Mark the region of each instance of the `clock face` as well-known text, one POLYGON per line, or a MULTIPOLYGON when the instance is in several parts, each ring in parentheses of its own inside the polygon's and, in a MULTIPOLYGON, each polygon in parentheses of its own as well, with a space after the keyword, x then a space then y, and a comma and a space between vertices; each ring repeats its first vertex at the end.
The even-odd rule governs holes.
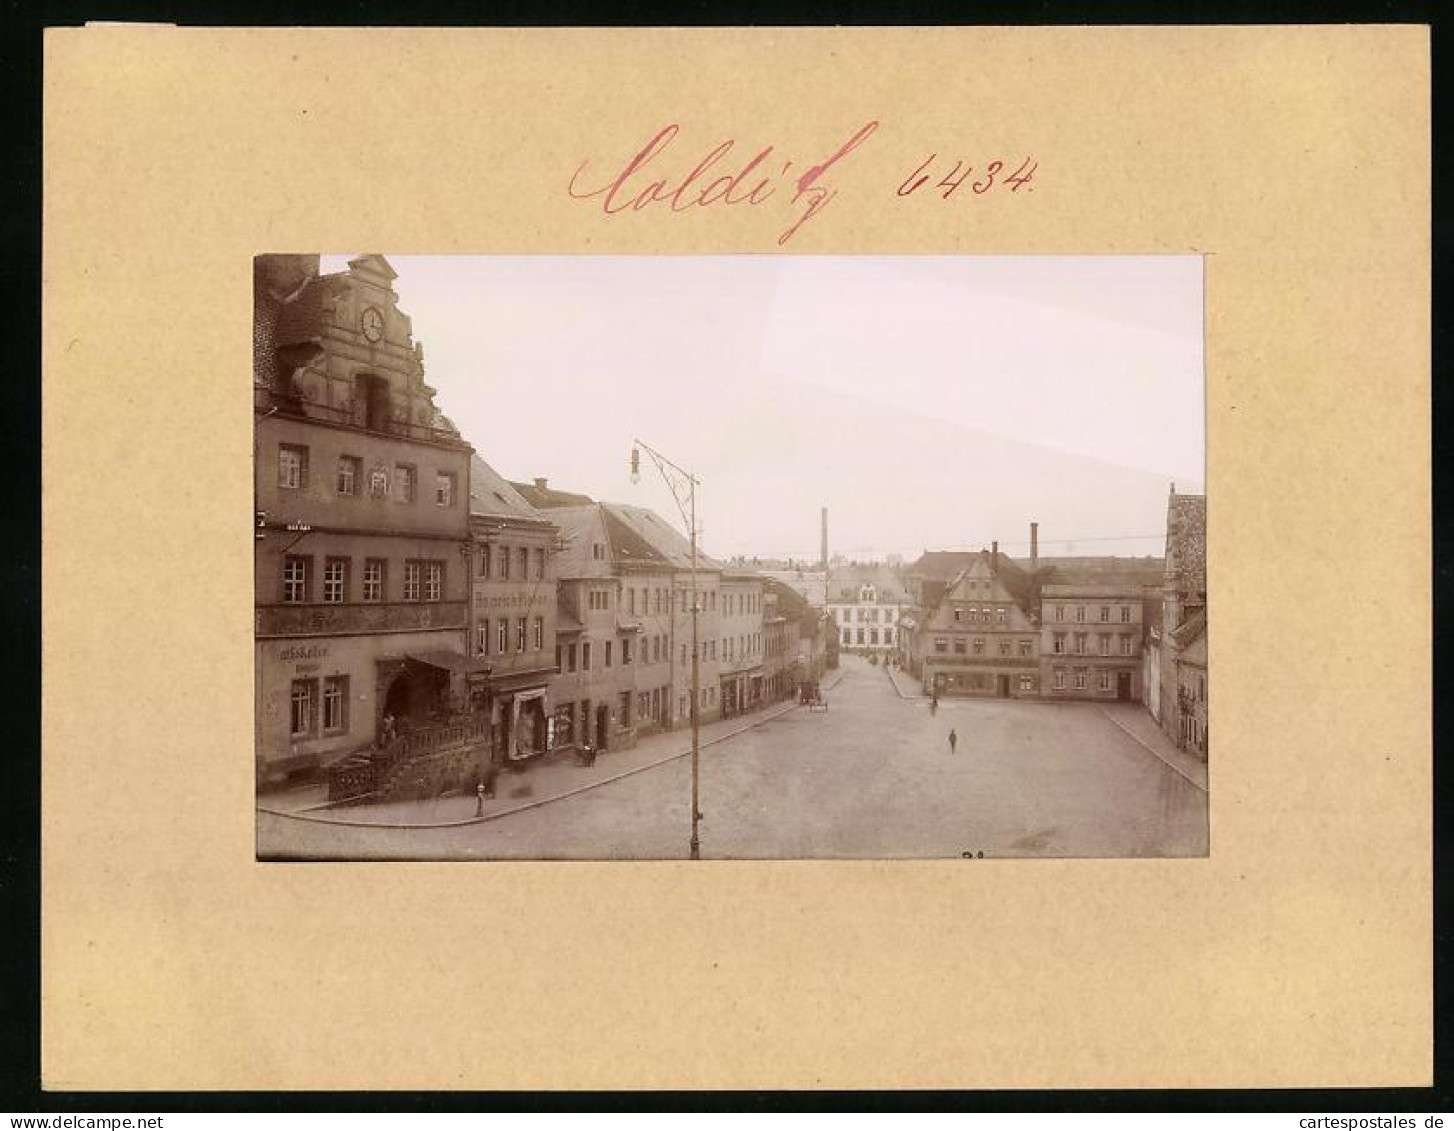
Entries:
POLYGON ((365 337, 371 342, 379 342, 383 336, 384 322, 382 314, 377 308, 369 307, 362 312, 362 330, 365 337))

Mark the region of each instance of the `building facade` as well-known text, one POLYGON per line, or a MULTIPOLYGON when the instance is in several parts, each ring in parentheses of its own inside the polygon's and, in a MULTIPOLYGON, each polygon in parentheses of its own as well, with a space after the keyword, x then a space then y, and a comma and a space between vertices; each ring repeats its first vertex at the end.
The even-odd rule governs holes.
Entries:
POLYGON ((900 619, 909 606, 909 596, 893 573, 884 568, 845 567, 832 573, 832 593, 826 607, 833 620, 841 651, 866 656, 888 657, 898 652, 900 619))
POLYGON ((472 664, 467 676, 471 701, 476 709, 488 710, 492 751, 496 762, 520 761, 549 751, 553 739, 547 695, 555 669, 557 637, 556 559, 559 548, 559 529, 526 502, 515 489, 477 455, 471 459, 470 526, 473 565, 470 596, 469 635, 472 664))
POLYGON ((1165 733, 1182 748, 1205 758, 1207 754, 1207 697, 1206 496, 1178 494, 1173 483, 1168 500, 1161 625, 1154 644, 1159 649, 1159 721, 1165 733))
POLYGON ((469 523, 467 501, 471 448, 434 405, 434 390, 424 382, 422 351, 393 290, 394 271, 381 256, 366 255, 349 262, 348 271, 321 277, 318 256, 259 256, 255 262, 255 595, 256 763, 260 783, 319 768, 375 744, 387 715, 404 727, 424 727, 466 708, 469 523))
POLYGON ((1145 593, 1138 585, 1047 584, 1040 587, 1040 686, 1049 697, 1138 701, 1142 700, 1145 593))
POLYGON ((921 613, 915 635, 922 650, 917 661, 924 691, 932 695, 1010 698, 1033 697, 1040 695, 1039 626, 1033 591, 1028 575, 996 549, 976 554, 944 591, 935 606, 921 613))
POLYGON ((754 709, 766 700, 762 595, 763 579, 755 573, 725 569, 720 577, 718 596, 720 607, 718 611, 720 714, 724 717, 754 709))

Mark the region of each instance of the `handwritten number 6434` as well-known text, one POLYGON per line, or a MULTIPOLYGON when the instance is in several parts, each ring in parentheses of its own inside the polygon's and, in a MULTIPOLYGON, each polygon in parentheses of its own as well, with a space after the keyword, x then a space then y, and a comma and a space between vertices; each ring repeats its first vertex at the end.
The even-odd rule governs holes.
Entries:
MULTIPOLYGON (((1033 192, 1030 184, 1039 163, 1028 156, 1010 175, 1001 180, 996 180, 1005 167, 1005 162, 997 159, 989 162, 984 168, 980 177, 969 180, 975 168, 959 158, 934 186, 946 200, 968 179, 972 194, 982 195, 997 186, 1006 187, 1013 193, 1024 187, 1033 192)), ((932 181, 935 171, 933 167, 938 155, 933 153, 901 183, 896 194, 905 198, 932 181)))

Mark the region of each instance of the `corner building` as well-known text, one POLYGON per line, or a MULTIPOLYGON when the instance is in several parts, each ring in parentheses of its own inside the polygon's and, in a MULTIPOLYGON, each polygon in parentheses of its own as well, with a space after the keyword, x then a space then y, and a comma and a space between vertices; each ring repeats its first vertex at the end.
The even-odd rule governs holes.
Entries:
POLYGON ((469 606, 469 485, 471 448, 434 405, 435 390, 424 382, 423 353, 393 290, 394 271, 381 255, 355 258, 344 272, 320 276, 318 256, 259 256, 254 267, 256 773, 260 782, 277 781, 374 746, 386 714, 403 730, 435 726, 465 708, 470 664, 464 641, 469 606))

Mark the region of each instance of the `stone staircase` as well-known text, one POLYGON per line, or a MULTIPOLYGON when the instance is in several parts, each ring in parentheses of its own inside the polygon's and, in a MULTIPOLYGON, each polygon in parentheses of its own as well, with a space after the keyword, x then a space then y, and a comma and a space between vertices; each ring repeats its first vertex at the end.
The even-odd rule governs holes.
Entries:
POLYGON ((483 714, 401 734, 390 745, 347 756, 329 769, 328 794, 329 803, 370 803, 431 797, 453 789, 473 789, 489 758, 489 722, 483 714))

